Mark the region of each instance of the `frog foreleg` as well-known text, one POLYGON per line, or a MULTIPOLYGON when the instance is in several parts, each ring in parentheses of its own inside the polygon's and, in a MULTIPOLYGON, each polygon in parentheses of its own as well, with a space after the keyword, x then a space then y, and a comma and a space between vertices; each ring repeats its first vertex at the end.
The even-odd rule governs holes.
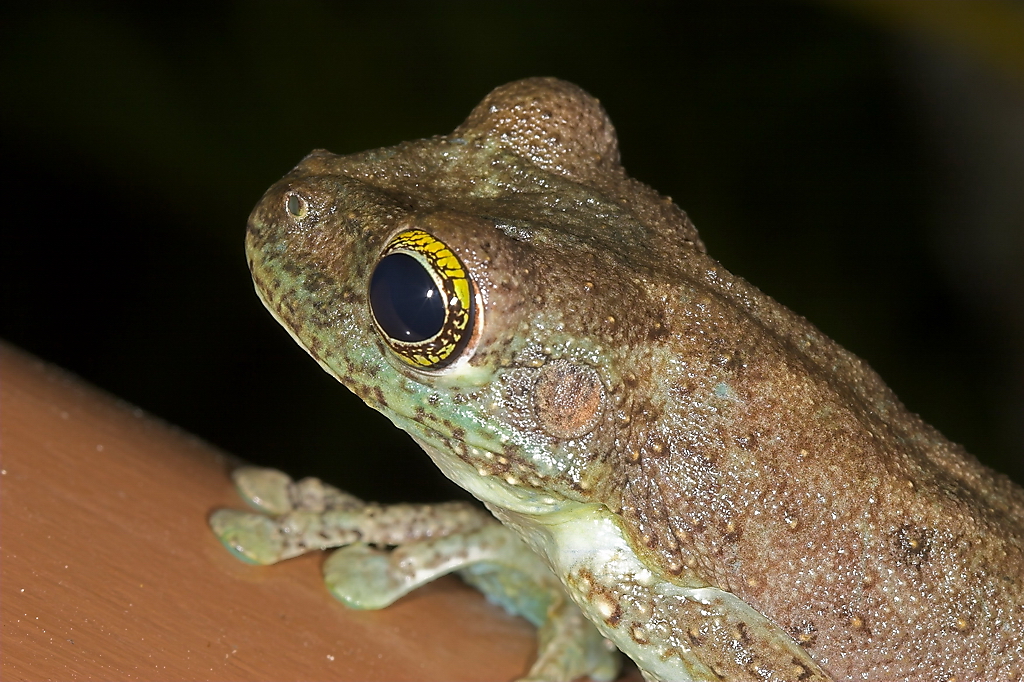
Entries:
POLYGON ((364 502, 314 478, 293 482, 284 472, 245 466, 233 475, 240 494, 255 507, 276 515, 272 518, 262 514, 223 509, 212 513, 209 522, 216 535, 227 548, 244 561, 267 565, 312 551, 344 546, 359 542, 381 545, 398 545, 422 539, 470 531, 494 520, 489 514, 467 503, 457 502, 428 505, 418 504, 382 505, 364 502))
POLYGON ((464 503, 379 505, 365 502, 311 477, 295 482, 285 474, 272 469, 244 467, 232 474, 241 496, 256 508, 274 516, 223 509, 210 516, 210 525, 222 543, 238 557, 253 563, 270 564, 317 549, 340 547, 324 564, 324 579, 331 593, 350 608, 383 609, 413 589, 453 571, 511 613, 522 615, 538 627, 538 657, 525 680, 570 680, 587 675, 596 680, 613 680, 619 670, 619 654, 567 597, 561 585, 544 562, 515 535, 485 511, 464 503))
POLYGON ((552 603, 548 610, 547 619, 538 631, 538 656, 526 680, 574 679, 580 675, 587 674, 595 681, 616 680, 621 664, 621 656, 613 644, 603 636, 585 616, 576 604, 563 595, 561 599, 552 603), (580 671, 568 675, 567 671, 580 671))
POLYGON ((379 549, 362 542, 337 550, 324 563, 324 577, 328 588, 335 597, 353 608, 366 609, 384 608, 414 589, 441 576, 489 558, 495 535, 506 531, 495 522, 491 519, 484 527, 465 533, 459 533, 411 542, 396 546, 390 550, 379 549))
POLYGON ((324 564, 324 575, 328 588, 337 599, 354 608, 375 609, 386 607, 410 591, 447 573, 454 572, 511 613, 523 616, 538 626, 538 657, 525 680, 571 680, 587 674, 594 680, 614 680, 619 668, 619 654, 566 596, 561 585, 545 564, 513 533, 490 518, 487 524, 474 531, 414 542, 385 551, 360 543, 337 550, 324 564))

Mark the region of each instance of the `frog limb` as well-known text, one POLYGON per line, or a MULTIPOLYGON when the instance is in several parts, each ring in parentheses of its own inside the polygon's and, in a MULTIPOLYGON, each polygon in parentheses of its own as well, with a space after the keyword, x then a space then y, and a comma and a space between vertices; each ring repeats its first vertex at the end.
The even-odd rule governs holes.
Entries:
POLYGON ((527 682, 558 679, 574 679, 584 674, 599 682, 616 679, 621 665, 621 660, 613 643, 602 635, 571 600, 562 596, 548 610, 547 619, 538 631, 538 656, 527 677, 519 682, 527 682))
POLYGON ((209 519, 211 528, 225 546, 240 559, 252 563, 268 565, 312 551, 344 546, 359 542, 377 545, 399 545, 423 539, 470 531, 494 520, 486 512, 463 502, 435 504, 406 504, 384 505, 364 502, 314 478, 293 482, 285 473, 270 469, 246 467, 235 473, 234 478, 241 495, 259 509, 281 512, 275 517, 226 509, 216 510, 209 519))
MULTIPOLYGON (((334 596, 351 607, 362 609, 377 609, 384 608, 412 590, 443 575, 481 563, 509 562, 509 544, 519 541, 494 521, 483 527, 467 533, 459 533, 398 546, 389 551, 375 548, 361 542, 336 551, 324 564, 324 575, 328 588, 334 596)), ((500 578, 495 581, 483 580, 473 584, 490 596, 491 590, 496 590, 502 597, 502 583, 500 578)), ((538 610, 531 608, 517 608, 514 601, 496 599, 505 607, 530 617, 538 610)))
POLYGON ((331 593, 350 608, 382 609, 412 590, 452 571, 511 613, 522 615, 538 627, 538 657, 524 681, 574 679, 587 675, 596 680, 613 680, 619 670, 619 655, 569 598, 546 564, 515 535, 484 511, 465 503, 379 505, 365 502, 311 477, 296 482, 277 470, 244 466, 232 475, 241 496, 257 508, 275 516, 222 509, 210 516, 210 525, 220 540, 236 556, 251 563, 270 564, 314 550, 341 547, 324 562, 324 580, 331 593))
POLYGON ((348 606, 363 609, 384 608, 412 590, 445 574, 455 572, 490 599, 514 614, 522 615, 539 627, 537 659, 523 682, 534 680, 569 680, 588 675, 595 680, 613 680, 619 670, 619 657, 614 649, 566 596, 560 584, 545 564, 510 531, 492 520, 482 527, 467 533, 458 533, 401 545, 390 551, 379 550, 361 542, 336 551, 324 564, 325 582, 333 595, 348 606))
POLYGON ((456 502, 432 505, 403 504, 387 506, 369 503, 358 509, 332 509, 321 512, 298 510, 273 517, 227 509, 216 510, 210 517, 210 526, 223 544, 238 557, 251 563, 269 565, 313 551, 341 547, 359 542, 381 545, 398 545, 428 537, 445 535, 475 528, 489 520, 484 513, 465 503, 456 502))

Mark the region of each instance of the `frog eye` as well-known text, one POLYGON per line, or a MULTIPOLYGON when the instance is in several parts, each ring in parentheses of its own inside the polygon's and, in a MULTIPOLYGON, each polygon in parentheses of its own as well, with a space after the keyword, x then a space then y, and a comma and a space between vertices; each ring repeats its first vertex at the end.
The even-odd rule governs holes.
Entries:
POLYGON ((370 308, 377 328, 390 348, 407 363, 421 369, 438 369, 453 362, 465 348, 472 334, 474 307, 471 284, 464 266, 449 247, 431 234, 414 228, 403 232, 393 238, 385 248, 371 276, 369 294, 370 308))

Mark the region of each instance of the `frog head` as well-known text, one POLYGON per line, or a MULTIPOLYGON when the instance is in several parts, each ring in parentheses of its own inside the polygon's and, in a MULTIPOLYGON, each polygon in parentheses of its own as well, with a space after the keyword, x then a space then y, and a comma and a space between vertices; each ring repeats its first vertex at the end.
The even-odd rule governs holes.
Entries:
POLYGON ((546 508, 566 499, 586 501, 615 482, 611 458, 626 456, 637 408, 631 389, 657 371, 651 352, 668 329, 657 282, 679 280, 679 265, 704 253, 692 224, 674 203, 627 176, 620 165, 615 131, 599 102, 572 84, 547 78, 518 81, 494 90, 452 134, 344 157, 316 150, 266 193, 250 217, 246 245, 249 264, 262 301, 298 342, 331 374, 420 443, 445 473, 485 501, 523 511, 546 508))

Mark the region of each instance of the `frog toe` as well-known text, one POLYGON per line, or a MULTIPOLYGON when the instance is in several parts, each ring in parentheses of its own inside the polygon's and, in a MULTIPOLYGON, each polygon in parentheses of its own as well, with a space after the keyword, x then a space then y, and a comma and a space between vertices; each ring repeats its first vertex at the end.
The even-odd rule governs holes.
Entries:
POLYGON ((280 560, 283 552, 283 542, 277 525, 271 518, 261 515, 227 509, 216 510, 210 517, 209 525, 222 544, 236 557, 248 563, 263 565, 273 564, 280 560))
POLYGON ((261 511, 274 515, 279 515, 290 511, 293 507, 289 492, 293 482, 291 478, 283 472, 275 469, 262 467, 244 466, 233 471, 231 475, 239 494, 248 504, 261 511))
POLYGON ((610 682, 618 677, 621 668, 622 658, 617 648, 599 632, 574 603, 562 597, 552 604, 538 633, 538 657, 527 676, 517 682, 539 682, 543 680, 573 680, 585 677, 600 682, 610 682))
POLYGON ((411 590, 416 585, 407 585, 395 579, 390 568, 390 558, 388 552, 374 548, 362 543, 358 543, 336 550, 325 562, 323 568, 325 584, 333 596, 351 608, 367 610, 374 610, 386 607, 411 590))

